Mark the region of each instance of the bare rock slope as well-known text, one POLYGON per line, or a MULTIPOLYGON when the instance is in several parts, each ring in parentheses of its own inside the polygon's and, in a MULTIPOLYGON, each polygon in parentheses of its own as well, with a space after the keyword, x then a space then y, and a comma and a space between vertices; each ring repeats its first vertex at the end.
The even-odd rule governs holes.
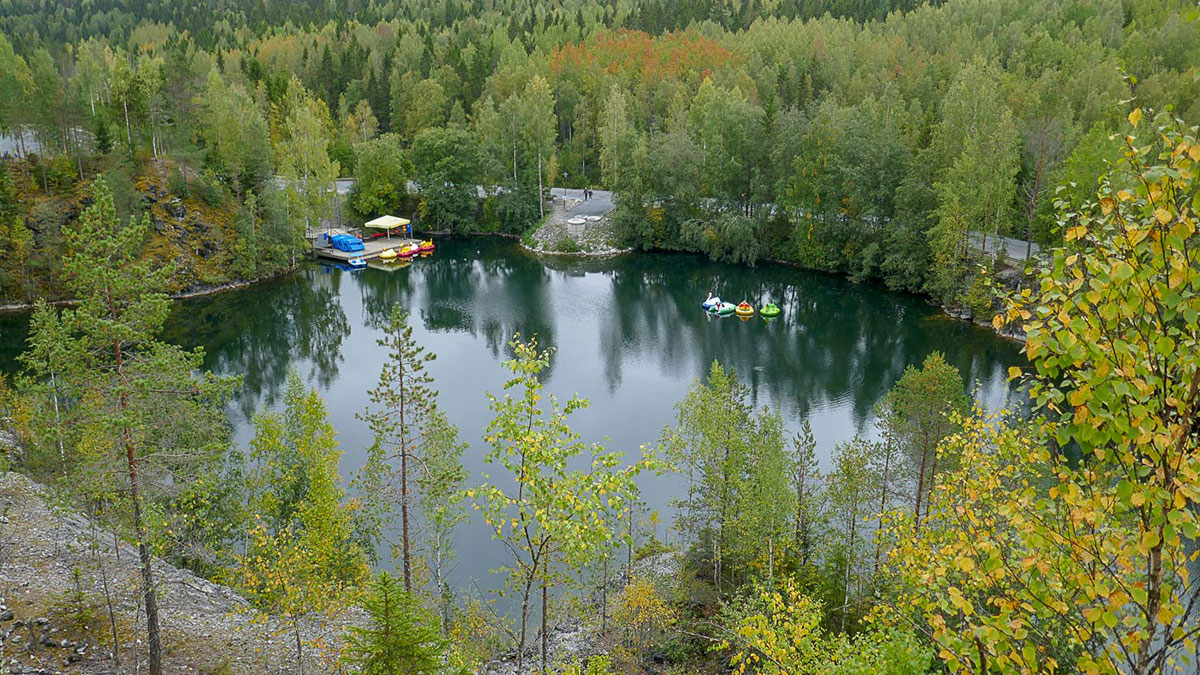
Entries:
MULTIPOLYGON (((139 606, 137 550, 78 513, 54 505, 50 491, 17 473, 0 474, 0 675, 55 673, 146 673, 143 615, 139 606)), ((253 610, 237 592, 156 559, 155 572, 159 587, 166 673, 203 673, 215 675, 334 672, 327 650, 336 648, 347 625, 363 619, 359 610, 320 625, 307 626, 301 631, 302 657, 298 660, 294 633, 273 619, 253 610), (325 649, 315 648, 319 643, 333 646, 325 649)))

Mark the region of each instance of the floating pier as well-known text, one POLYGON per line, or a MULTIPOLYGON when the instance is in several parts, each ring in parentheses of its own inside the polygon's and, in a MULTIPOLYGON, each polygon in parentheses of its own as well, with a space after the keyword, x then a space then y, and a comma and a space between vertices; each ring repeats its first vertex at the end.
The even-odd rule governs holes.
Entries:
POLYGON ((341 251, 335 248, 322 236, 315 239, 313 243, 313 251, 316 256, 341 262, 347 262, 353 258, 362 258, 367 261, 377 259, 382 252, 388 249, 398 249, 402 246, 414 244, 420 245, 420 240, 404 237, 377 237, 363 241, 364 250, 352 252, 341 251))

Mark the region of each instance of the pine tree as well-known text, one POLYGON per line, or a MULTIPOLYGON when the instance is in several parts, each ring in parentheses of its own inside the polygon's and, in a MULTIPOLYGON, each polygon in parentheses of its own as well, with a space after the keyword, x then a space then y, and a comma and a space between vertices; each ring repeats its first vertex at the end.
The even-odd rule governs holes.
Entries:
POLYGON ((932 489, 934 479, 939 469, 939 456, 938 447, 942 440, 955 429, 951 413, 965 413, 970 402, 963 389, 962 378, 957 368, 947 362, 941 353, 935 351, 925 359, 920 370, 910 365, 881 403, 881 423, 885 435, 917 463, 917 481, 914 503, 914 518, 920 523, 924 498, 932 489))
MULTIPOLYGON (((461 447, 457 439, 457 431, 437 410, 437 395, 425 366, 437 357, 416 343, 406 310, 394 304, 385 334, 377 342, 388 350, 388 359, 382 368, 377 386, 368 392, 372 407, 359 417, 366 421, 375 438, 361 481, 367 489, 368 510, 374 513, 378 527, 389 520, 394 509, 399 511, 401 526, 400 555, 405 592, 412 593, 412 559, 411 508, 413 504, 414 481, 420 480, 423 500, 434 511, 440 511, 440 527, 451 528, 457 522, 452 516, 452 493, 441 481, 457 478, 459 482, 461 447)), ((442 552, 447 532, 442 531, 438 552, 442 552)))
MULTIPOLYGON (((154 458, 155 462, 146 466, 152 479, 181 478, 172 471, 211 456, 202 451, 182 453, 159 433, 164 428, 174 429, 191 424, 194 418, 205 424, 223 405, 235 381, 228 378, 196 377, 204 355, 199 351, 187 352, 155 340, 169 313, 170 300, 163 290, 170 269, 138 258, 148 227, 147 218, 132 219, 123 227, 117 217, 111 191, 102 177, 93 184, 93 201, 66 235, 72 253, 63 260, 70 291, 79 301, 75 308, 63 313, 62 322, 75 338, 68 349, 75 358, 63 363, 78 396, 74 415, 87 424, 81 432, 89 437, 90 462, 98 467, 94 475, 107 476, 118 453, 127 477, 132 526, 139 556, 146 617, 150 673, 158 675, 162 672, 162 647, 155 580, 147 533, 143 460, 154 458)), ((102 490, 104 486, 89 484, 87 489, 102 490)))
POLYGON ((792 464, 792 488, 795 493, 796 502, 793 545, 803 566, 807 566, 814 563, 822 507, 821 476, 815 455, 816 444, 809 421, 805 419, 793 440, 794 456, 792 464))

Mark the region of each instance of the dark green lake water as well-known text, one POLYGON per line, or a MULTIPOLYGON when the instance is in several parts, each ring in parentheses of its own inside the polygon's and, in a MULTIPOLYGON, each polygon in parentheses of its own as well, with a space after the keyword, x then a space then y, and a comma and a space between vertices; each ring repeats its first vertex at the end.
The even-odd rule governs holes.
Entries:
MULTIPOLYGON (((502 367, 512 334, 534 335, 558 351, 547 374, 547 389, 563 398, 576 393, 591 399, 591 407, 574 416, 574 427, 588 440, 635 453, 642 444, 654 445, 688 386, 716 360, 732 367, 750 387, 756 404, 778 407, 791 428, 809 418, 825 465, 835 443, 873 432, 872 409, 909 364, 918 364, 933 350, 941 351, 965 375, 965 384, 987 407, 1003 406, 1009 395, 1005 370, 1024 361, 1018 345, 977 327, 947 318, 922 299, 773 263, 751 268, 719 264, 691 255, 637 254, 601 261, 535 258, 512 241, 493 238, 439 239, 437 254, 400 270, 351 272, 313 265, 290 277, 223 294, 178 302, 164 337, 181 345, 205 347, 207 367, 219 373, 243 373, 246 384, 229 412, 238 443, 245 447, 250 435, 249 416, 258 409, 278 406, 288 369, 294 368, 324 395, 345 452, 340 466, 345 479, 361 465, 370 434, 357 419, 377 378, 383 350, 374 343, 393 303, 411 310, 417 339, 439 357, 431 366, 442 405, 471 446, 464 461, 477 481, 484 446, 481 436, 490 416, 484 391, 500 393, 506 372, 502 367), (728 301, 777 302, 785 313, 774 321, 708 318, 698 306, 710 289, 728 301)), ((503 552, 482 522, 470 522, 459 529, 457 578, 487 588, 499 584, 487 571, 504 563, 503 552)), ((25 336, 27 315, 0 315, 0 371, 12 371, 25 336)), ((670 475, 642 480, 644 501, 669 519, 669 498, 680 489, 680 480, 670 475)))

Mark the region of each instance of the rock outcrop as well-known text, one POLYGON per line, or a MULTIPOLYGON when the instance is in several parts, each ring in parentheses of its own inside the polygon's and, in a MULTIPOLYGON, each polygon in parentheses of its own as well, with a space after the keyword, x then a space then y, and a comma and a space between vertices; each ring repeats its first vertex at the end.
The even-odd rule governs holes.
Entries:
MULTIPOLYGON (((55 505, 51 491, 18 473, 0 474, 0 675, 44 673, 103 674, 145 671, 144 617, 138 607, 138 560, 136 548, 77 512, 55 505)), ((326 651, 312 646, 324 643, 335 649, 349 624, 363 622, 363 613, 355 609, 322 624, 305 626, 301 632, 303 670, 298 666, 294 632, 255 610, 232 589, 155 559, 155 572, 159 587, 166 673, 276 674, 332 672, 326 651)))

